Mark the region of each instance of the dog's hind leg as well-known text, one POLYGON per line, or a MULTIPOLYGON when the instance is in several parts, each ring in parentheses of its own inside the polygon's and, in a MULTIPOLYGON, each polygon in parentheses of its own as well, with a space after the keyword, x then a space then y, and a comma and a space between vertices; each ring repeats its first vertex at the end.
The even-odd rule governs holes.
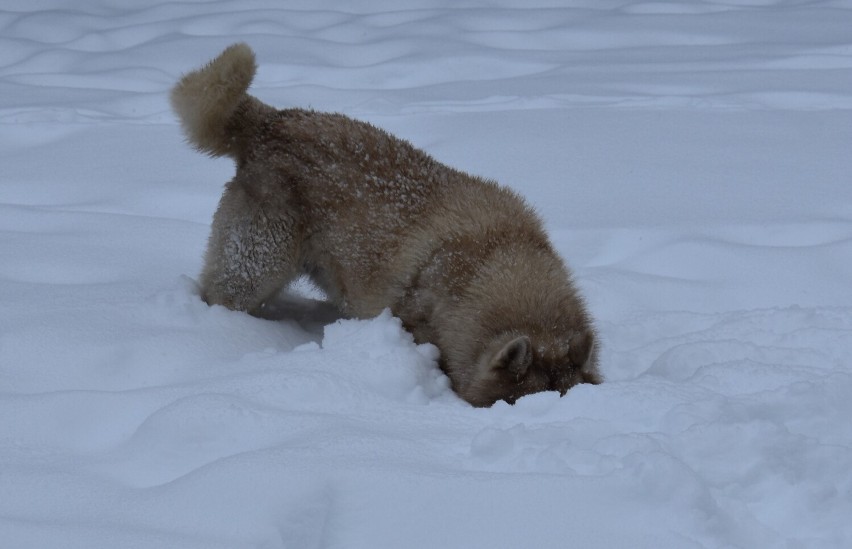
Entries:
POLYGON ((239 174, 227 187, 214 217, 201 279, 202 297, 210 304, 220 304, 232 309, 256 314, 264 301, 272 297, 300 274, 299 255, 299 225, 298 212, 287 200, 286 192, 279 188, 272 194, 267 193, 258 185, 243 184, 239 174))

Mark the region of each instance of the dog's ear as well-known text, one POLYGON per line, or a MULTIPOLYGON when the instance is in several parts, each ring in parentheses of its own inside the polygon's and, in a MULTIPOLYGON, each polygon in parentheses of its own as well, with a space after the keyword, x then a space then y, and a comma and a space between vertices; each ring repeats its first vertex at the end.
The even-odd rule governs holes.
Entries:
POLYGON ((525 375, 532 362, 532 355, 531 342, 527 336, 519 336, 505 344, 492 358, 489 364, 493 370, 504 369, 519 379, 525 375))
POLYGON ((568 358, 572 366, 580 372, 585 383, 598 384, 603 381, 598 371, 596 358, 593 356, 595 353, 595 337, 592 331, 587 329, 573 335, 569 341, 568 358))
POLYGON ((583 367, 589 359, 594 345, 594 337, 590 330, 584 330, 574 334, 569 340, 568 357, 572 365, 579 368, 583 367))

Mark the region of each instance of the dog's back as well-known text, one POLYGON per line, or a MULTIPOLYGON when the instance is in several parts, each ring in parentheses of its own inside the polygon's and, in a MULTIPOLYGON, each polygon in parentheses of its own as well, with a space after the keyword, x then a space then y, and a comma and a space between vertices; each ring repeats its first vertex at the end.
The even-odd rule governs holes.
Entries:
POLYGON ((190 142, 205 153, 234 157, 238 172, 227 188, 216 214, 201 283, 208 301, 251 311, 300 273, 307 273, 346 314, 369 317, 390 306, 419 340, 432 342, 442 350, 442 364, 460 395, 477 406, 539 390, 564 390, 578 382, 599 382, 594 333, 584 305, 534 213, 516 194, 494 183, 445 166, 409 144, 369 124, 340 115, 295 109, 276 110, 246 94, 255 70, 254 57, 248 46, 234 45, 201 70, 186 75, 172 92, 172 102, 190 142), (562 373, 559 361, 571 366, 562 373))

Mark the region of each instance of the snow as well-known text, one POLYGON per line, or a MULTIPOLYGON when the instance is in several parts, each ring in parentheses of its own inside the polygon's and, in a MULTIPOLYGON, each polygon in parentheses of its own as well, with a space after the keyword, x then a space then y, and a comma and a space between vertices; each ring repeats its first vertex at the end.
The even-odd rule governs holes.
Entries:
POLYGON ((835 548, 852 546, 852 209, 852 3, 844 0, 606 1, 570 2, 503 0, 482 4, 433 0, 316 1, 222 0, 217 2, 6 0, 0 10, 0 543, 5 548, 434 547, 744 547, 835 548), (500 181, 523 193, 542 215, 557 248, 571 266, 601 330, 603 385, 574 387, 564 398, 546 392, 476 410, 455 396, 435 364, 436 348, 417 344, 388 313, 366 320, 338 320, 308 284, 300 283, 261 319, 203 304, 196 283, 212 214, 233 166, 197 154, 184 144, 166 97, 177 78, 241 39, 256 49, 260 66, 253 92, 269 103, 343 112, 386 128, 453 166, 500 181))

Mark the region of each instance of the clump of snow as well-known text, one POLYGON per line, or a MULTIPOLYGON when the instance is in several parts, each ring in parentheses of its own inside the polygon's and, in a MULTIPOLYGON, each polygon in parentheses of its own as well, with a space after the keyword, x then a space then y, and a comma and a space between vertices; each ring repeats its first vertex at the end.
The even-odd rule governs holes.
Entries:
POLYGON ((851 7, 842 2, 727 1, 497 2, 484 6, 421 0, 375 0, 355 6, 337 1, 178 3, 7 0, 0 10, 0 538, 2 547, 128 548, 335 547, 844 547, 852 545, 852 291, 852 174, 851 7), (260 69, 252 91, 269 103, 343 112, 387 128, 453 166, 509 184, 535 204, 588 300, 602 334, 603 386, 577 386, 565 397, 543 392, 487 409, 473 409, 451 392, 432 345, 417 345, 388 312, 368 320, 342 320, 304 280, 257 318, 203 303, 195 282, 214 209, 233 166, 195 154, 183 141, 166 96, 175 79, 241 39, 257 50, 260 69))

